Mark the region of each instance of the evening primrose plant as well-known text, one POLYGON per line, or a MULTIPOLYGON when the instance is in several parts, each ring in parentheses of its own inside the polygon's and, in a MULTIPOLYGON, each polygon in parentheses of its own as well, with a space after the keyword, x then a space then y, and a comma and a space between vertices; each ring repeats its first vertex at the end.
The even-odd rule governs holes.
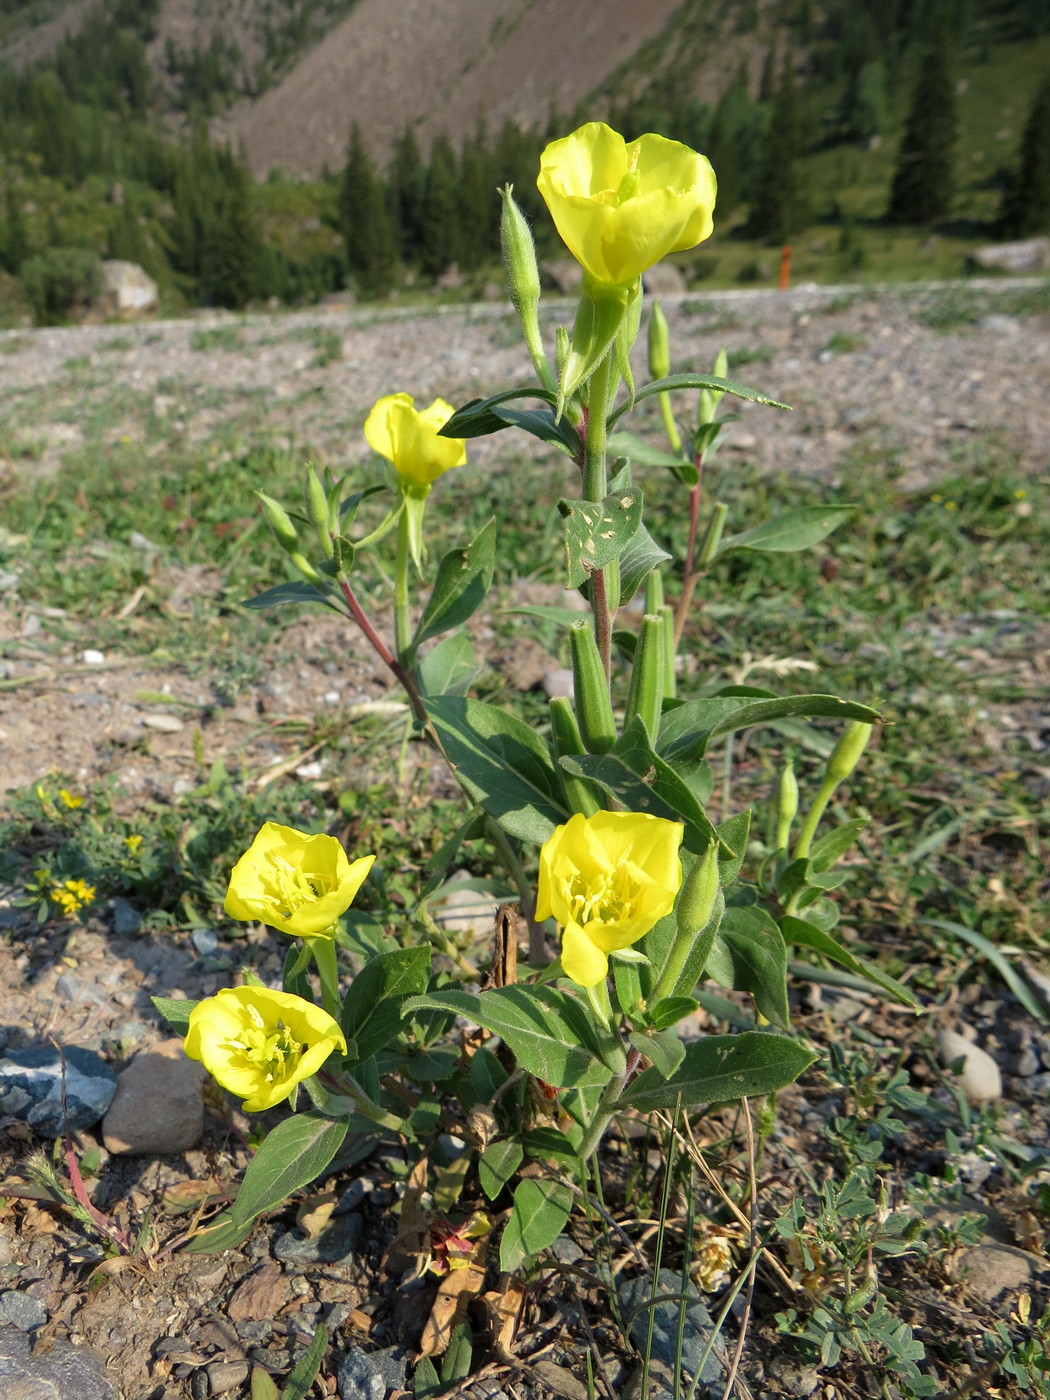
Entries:
POLYGON ((460 830, 442 847, 416 913, 429 938, 372 929, 350 910, 382 852, 345 853, 334 839, 267 823, 232 872, 225 908, 232 917, 263 922, 291 939, 280 992, 249 979, 200 1003, 159 1002, 195 1057, 252 1112, 286 1102, 294 1112, 271 1130, 251 1163, 234 1206, 202 1235, 200 1248, 223 1248, 243 1238, 256 1218, 382 1131, 396 1133, 423 1155, 439 1122, 457 1122, 476 1159, 479 1189, 494 1203, 513 1190, 499 1249, 502 1270, 519 1270, 557 1238, 614 1117, 684 1110, 774 1092, 794 1080, 815 1058, 789 1032, 787 973, 790 946, 839 964, 907 1004, 909 992, 836 939, 838 866, 864 822, 828 820, 829 803, 858 763, 879 716, 868 706, 826 695, 787 695, 709 680, 687 699, 676 692, 687 612, 710 564, 733 550, 802 550, 827 536, 849 510, 807 508, 725 532, 732 506, 710 497, 704 472, 732 423, 724 407, 732 398, 785 407, 727 378, 724 352, 710 374, 671 374, 668 318, 654 307, 647 332, 651 380, 637 386, 630 355, 642 328, 643 274, 665 254, 690 250, 712 233, 715 175, 704 156, 655 134, 628 143, 603 123, 590 123, 544 150, 537 182, 560 234, 584 273, 574 321, 546 345, 540 326, 540 279, 531 234, 509 186, 501 192, 505 268, 536 381, 454 408, 439 398, 424 409, 401 389, 378 400, 364 424, 365 440, 389 466, 384 484, 365 486, 308 469, 300 509, 260 496, 265 517, 298 576, 251 600, 250 607, 305 603, 340 612, 361 633, 407 694, 418 736, 445 758, 468 806, 460 830), (579 494, 557 501, 565 589, 582 594, 588 609, 541 609, 544 620, 564 627, 572 660, 573 698, 551 700, 546 727, 469 694, 478 666, 465 624, 485 604, 494 572, 497 520, 429 566, 425 509, 440 510, 441 477, 466 463, 470 439, 515 428, 566 454, 578 469, 579 494), (814 794, 804 792, 786 760, 760 823, 747 810, 711 819, 709 745, 746 728, 814 717, 844 726, 814 794), (517 915, 500 909, 489 948, 453 947, 425 910, 466 841, 482 838, 494 847, 518 893, 529 958, 519 962, 517 915), (640 470, 671 471, 686 492, 687 556, 677 562, 646 528, 640 470), (676 1028, 697 1010, 700 979, 752 995, 756 1029, 683 1039, 676 1028), (393 638, 387 637, 363 605, 353 575, 362 556, 389 549, 393 535, 393 638), (620 426, 637 402, 658 399, 668 446, 656 446, 620 426), (362 503, 383 492, 388 506, 371 531, 356 519, 362 503), (642 621, 627 627, 622 610, 643 593, 642 621))

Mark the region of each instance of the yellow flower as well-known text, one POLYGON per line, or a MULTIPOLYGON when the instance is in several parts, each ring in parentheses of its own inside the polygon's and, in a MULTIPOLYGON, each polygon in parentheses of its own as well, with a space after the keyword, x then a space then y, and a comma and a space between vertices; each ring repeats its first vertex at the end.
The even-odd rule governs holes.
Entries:
POLYGON ((234 919, 259 921, 290 935, 304 937, 331 936, 336 921, 350 906, 376 858, 372 854, 350 863, 338 840, 325 834, 311 835, 268 821, 260 830, 248 851, 233 868, 224 907, 227 914, 234 919))
POLYGON ((454 413, 452 406, 438 397, 427 409, 417 410, 410 394, 398 393, 378 399, 364 424, 364 436, 373 449, 392 463, 401 479, 410 485, 428 486, 447 470, 467 463, 465 440, 439 437, 438 432, 454 413))
POLYGON ((716 191, 715 174, 708 160, 688 147, 655 134, 647 134, 630 143, 604 123, 591 122, 547 146, 542 154, 537 184, 563 241, 594 283, 627 286, 667 254, 692 248, 711 235, 716 191))
POLYGON ((125 846, 130 854, 136 854, 143 842, 143 836, 140 834, 132 834, 123 838, 125 846))
POLYGON ((74 810, 78 808, 83 804, 84 798, 81 796, 75 796, 63 787, 59 792, 59 796, 64 805, 70 810, 74 810))
POLYGON ((196 1005, 190 1014, 184 1049, 189 1058, 200 1061, 220 1085, 244 1100, 244 1110, 258 1113, 287 1099, 296 1085, 318 1071, 335 1049, 345 1053, 345 1039, 336 1021, 326 1011, 297 996, 264 988, 246 986, 222 991, 196 1005))
POLYGON ((561 962, 567 976, 585 988, 601 983, 608 973, 608 953, 628 947, 642 937, 671 910, 684 875, 678 853, 684 835, 684 825, 646 814, 601 811, 589 817, 574 815, 567 824, 558 827, 541 849, 536 918, 556 918, 563 930, 561 962))
POLYGON ((93 902, 96 895, 96 889, 81 879, 74 880, 70 879, 54 889, 50 894, 54 903, 59 906, 67 917, 72 917, 83 907, 93 902))

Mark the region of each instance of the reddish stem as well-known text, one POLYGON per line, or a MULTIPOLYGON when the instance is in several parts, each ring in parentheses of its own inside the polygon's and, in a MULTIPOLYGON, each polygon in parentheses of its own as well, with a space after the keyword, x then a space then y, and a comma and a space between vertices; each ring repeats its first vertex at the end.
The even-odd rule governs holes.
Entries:
POLYGON ((376 631, 357 599, 347 579, 340 578, 340 587, 352 615, 361 630, 378 655, 391 671, 408 696, 417 718, 423 723, 427 723, 427 717, 418 688, 414 679, 396 659, 376 631))

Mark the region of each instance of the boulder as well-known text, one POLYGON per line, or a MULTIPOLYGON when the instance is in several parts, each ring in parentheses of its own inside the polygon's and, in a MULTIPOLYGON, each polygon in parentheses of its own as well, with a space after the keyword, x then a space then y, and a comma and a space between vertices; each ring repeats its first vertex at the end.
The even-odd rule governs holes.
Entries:
POLYGON ((968 265, 975 269, 1014 273, 1038 274, 1050 269, 1050 237, 1042 236, 1015 242, 991 245, 973 250, 968 256, 968 265))
POLYGON ((643 287, 649 294, 662 295, 684 293, 687 289, 686 279, 680 268, 672 262, 662 261, 647 270, 643 275, 643 287))
POLYGON ((157 283, 139 265, 121 260, 104 260, 102 264, 103 284, 98 300, 104 313, 125 319, 153 315, 158 310, 159 298, 157 283))
POLYGON ((205 1072, 200 1064, 187 1058, 180 1039, 169 1039, 136 1056, 118 1077, 116 1094, 102 1122, 103 1140, 108 1151, 115 1155, 144 1155, 178 1153, 197 1147, 203 1131, 203 1104, 200 1087, 205 1072))

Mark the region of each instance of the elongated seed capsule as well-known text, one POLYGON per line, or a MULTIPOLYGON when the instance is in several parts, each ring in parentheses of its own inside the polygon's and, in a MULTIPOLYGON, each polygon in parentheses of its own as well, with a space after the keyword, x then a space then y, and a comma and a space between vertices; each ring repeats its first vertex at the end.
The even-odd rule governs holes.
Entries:
POLYGON ((659 611, 664 625, 664 665, 663 676, 664 698, 674 699, 676 695, 676 649, 674 613, 670 605, 664 604, 659 611))
MULTIPOLYGON (((703 426, 713 421, 717 415, 718 405, 725 391, 714 389, 701 389, 699 394, 698 413, 698 425, 703 426)), ((724 346, 716 358, 712 371, 713 377, 725 379, 727 375, 728 365, 727 353, 724 346)))
POLYGON ((279 544, 289 553, 297 551, 299 547, 298 534, 294 524, 284 508, 275 500, 262 492, 257 492, 265 517, 279 544))
POLYGON ((646 575, 645 608, 646 613, 659 613, 664 604, 664 596, 662 575, 658 569, 653 569, 646 575))
MULTIPOLYGON (((582 738, 570 701, 563 697, 556 697, 549 702, 549 708, 554 748, 557 757, 580 755, 585 752, 582 738)), ((573 812, 586 816, 590 816, 603 809, 598 790, 589 780, 570 774, 559 766, 559 775, 567 804, 573 812)))
POLYGON ((664 690, 664 669, 665 643, 663 618, 658 614, 647 614, 643 618, 636 646, 625 713, 625 726, 637 715, 642 719, 650 738, 655 741, 659 728, 664 690))
POLYGON ((861 721, 851 721, 840 737, 828 760, 826 771, 826 780, 837 785, 843 781, 853 772, 869 741, 874 727, 861 721))
POLYGON ((589 619, 582 619, 570 625, 570 635, 576 716, 585 750, 590 753, 604 753, 614 744, 617 734, 605 673, 589 619))
POLYGON ((717 552, 722 536, 728 513, 728 507, 720 502, 716 502, 699 550, 697 562, 700 567, 705 567, 712 562, 717 552))
POLYGON ((791 828, 798 810, 799 802, 799 789, 792 762, 789 758, 780 771, 775 792, 776 826, 775 849, 785 850, 789 843, 791 828))
POLYGON ((332 557, 334 553, 329 527, 329 503, 323 486, 312 464, 308 464, 304 484, 304 504, 305 514, 313 527, 322 548, 328 557, 332 557))

